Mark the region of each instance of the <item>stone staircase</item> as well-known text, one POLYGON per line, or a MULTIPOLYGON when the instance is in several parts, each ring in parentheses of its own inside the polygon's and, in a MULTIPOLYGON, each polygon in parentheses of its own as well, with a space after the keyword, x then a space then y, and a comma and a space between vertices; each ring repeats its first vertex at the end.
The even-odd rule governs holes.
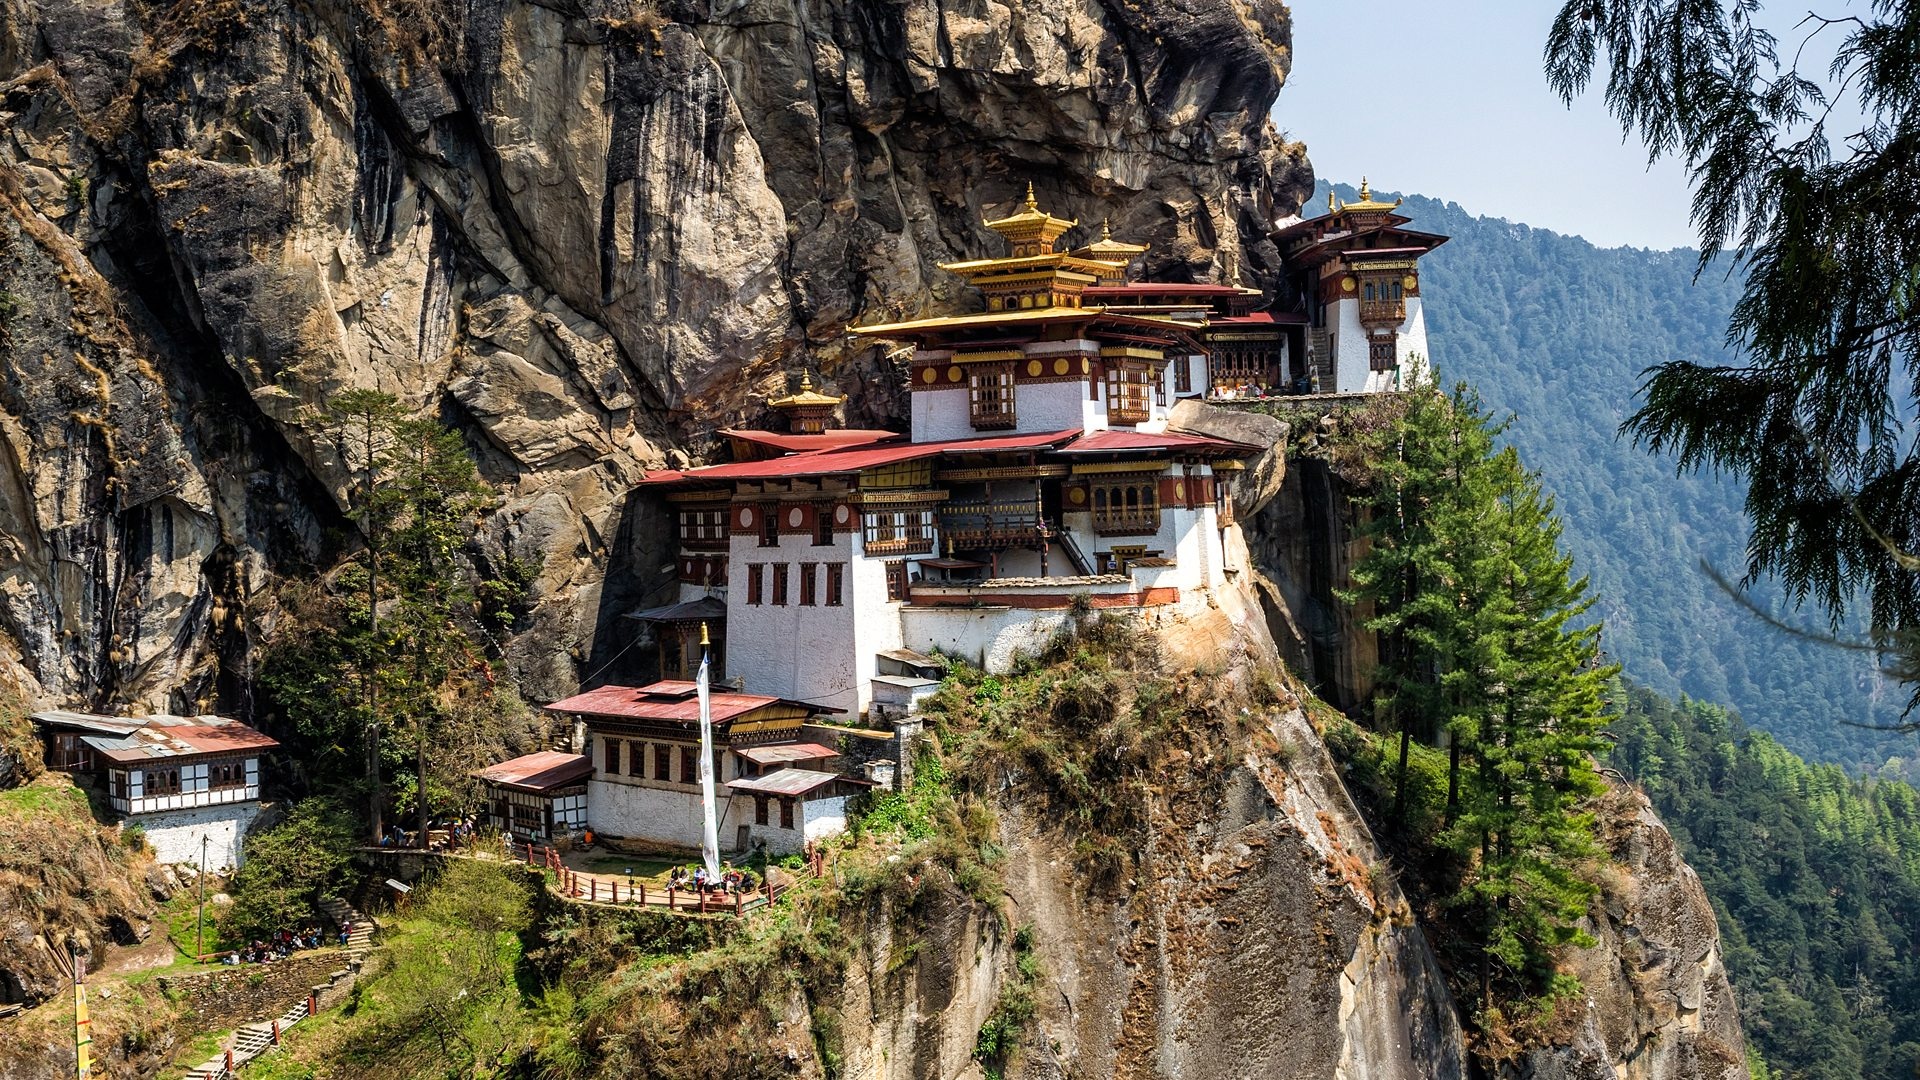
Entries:
POLYGON ((326 898, 319 902, 319 909, 332 923, 336 929, 350 922, 352 927, 345 948, 349 955, 363 954, 373 947, 372 937, 375 927, 373 921, 339 898, 326 898))
MULTIPOLYGON (((235 1031, 229 1047, 233 1069, 228 1068, 228 1051, 187 1072, 182 1080, 224 1080, 235 1075, 235 1071, 273 1047, 276 1020, 246 1024, 235 1031)), ((283 1034, 307 1017, 306 1004, 302 1003, 291 1008, 277 1020, 279 1032, 283 1034)))

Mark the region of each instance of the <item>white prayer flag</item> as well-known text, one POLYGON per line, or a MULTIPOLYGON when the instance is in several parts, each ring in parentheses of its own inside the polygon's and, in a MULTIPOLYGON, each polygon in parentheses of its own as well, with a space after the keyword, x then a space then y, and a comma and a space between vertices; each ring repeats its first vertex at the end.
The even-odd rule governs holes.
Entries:
POLYGON ((709 682, 709 651, 706 647, 706 631, 702 625, 703 654, 697 677, 701 743, 698 771, 702 791, 704 820, 702 857, 709 881, 719 877, 715 780, 713 773, 713 745, 709 682))

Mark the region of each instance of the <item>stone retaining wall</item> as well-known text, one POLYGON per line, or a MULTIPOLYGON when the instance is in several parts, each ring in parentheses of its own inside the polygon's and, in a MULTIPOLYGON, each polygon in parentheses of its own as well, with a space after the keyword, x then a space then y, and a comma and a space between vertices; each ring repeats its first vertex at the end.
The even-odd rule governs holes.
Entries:
POLYGON ((224 966, 216 970, 176 976, 165 976, 155 980, 162 990, 187 1004, 198 1018, 214 1028, 229 1027, 279 1016, 312 993, 318 993, 322 1010, 343 999, 360 967, 360 960, 335 949, 299 953, 273 963, 224 966))

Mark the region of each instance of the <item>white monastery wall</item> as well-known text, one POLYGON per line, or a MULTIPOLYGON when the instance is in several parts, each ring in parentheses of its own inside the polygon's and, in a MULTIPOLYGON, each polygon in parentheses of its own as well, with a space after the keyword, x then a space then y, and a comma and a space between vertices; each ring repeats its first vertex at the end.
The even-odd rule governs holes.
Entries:
MULTIPOLYGON (((940 441, 969 438, 986 433, 975 431, 970 424, 968 390, 963 385, 947 388, 911 391, 909 395, 911 407, 911 438, 917 442, 940 441)), ((1023 399, 1016 398, 1017 411, 1024 403, 1023 399)))
POLYGON ((1422 301, 1419 296, 1407 296, 1405 302, 1407 317, 1399 332, 1397 347, 1397 360, 1400 366, 1400 383, 1394 389, 1407 389, 1430 381, 1430 357, 1422 301))
MULTIPOLYGON (((761 547, 757 535, 735 535, 730 546, 727 639, 727 674, 744 678, 747 693, 802 699, 844 709, 857 709, 856 626, 862 602, 858 581, 864 561, 856 555, 857 539, 851 533, 835 533, 832 545, 815 545, 809 535, 782 534, 776 547, 761 547), (826 606, 826 570, 815 568, 815 605, 801 606, 800 564, 848 563, 848 586, 841 607, 826 606), (750 564, 788 564, 788 588, 785 606, 773 605, 773 571, 763 568, 761 604, 750 604, 745 578, 750 564)), ((885 596, 883 573, 878 597, 885 596)))
POLYGON ((965 608, 907 607, 902 617, 907 647, 926 652, 936 650, 968 660, 993 674, 1010 671, 1017 655, 1038 653, 1066 622, 1069 614, 1062 609, 1046 610, 999 607, 965 608))
MULTIPOLYGON (((703 843, 702 809, 699 794, 602 780, 596 777, 588 782, 587 819, 595 831, 616 838, 638 839, 698 849, 703 843)), ((726 836, 724 822, 721 835, 726 836)))
POLYGON ((816 840, 843 832, 846 827, 849 796, 835 796, 824 798, 808 798, 801 803, 802 823, 805 839, 816 840))
POLYGON ((1346 393, 1373 390, 1368 355, 1366 331, 1359 317, 1359 300, 1343 298, 1334 302, 1334 319, 1328 320, 1336 334, 1335 343, 1335 392, 1346 393))
POLYGON ((155 850, 157 862, 200 864, 202 856, 201 839, 208 839, 205 856, 208 870, 241 866, 243 844, 247 833, 261 813, 261 805, 257 800, 203 808, 157 812, 129 819, 126 823, 144 828, 147 841, 155 850))
MULTIPOLYGON (((902 602, 887 600, 886 559, 857 557, 852 560, 848 574, 848 609, 853 615, 852 639, 845 660, 845 677, 851 685, 831 687, 834 696, 809 697, 805 700, 845 707, 856 714, 865 711, 870 704, 872 689, 871 680, 878 672, 877 653, 900 648, 903 643, 901 620, 902 602)), ((853 541, 856 552, 862 545, 857 536, 853 541)))
MULTIPOLYGON (((1088 400, 1087 384, 1083 381, 1016 384, 1016 431, 1040 433, 1070 429, 1090 429, 1094 424, 1096 403, 1088 400)), ((966 426, 967 400, 962 394, 959 405, 961 425, 966 426)), ((968 426, 968 434, 992 434, 985 432, 975 433, 968 426)))

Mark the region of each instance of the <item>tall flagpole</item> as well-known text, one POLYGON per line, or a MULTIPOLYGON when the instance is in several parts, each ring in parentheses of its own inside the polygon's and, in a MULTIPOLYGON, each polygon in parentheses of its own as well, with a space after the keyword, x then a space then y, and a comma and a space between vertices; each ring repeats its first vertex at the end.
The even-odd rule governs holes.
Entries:
POLYGON ((697 679, 701 743, 698 771, 702 792, 704 818, 702 857, 709 880, 717 879, 719 873, 716 806, 715 808, 715 778, 713 774, 713 747, 709 679, 709 643, 707 627, 703 621, 701 628, 703 653, 697 679))

